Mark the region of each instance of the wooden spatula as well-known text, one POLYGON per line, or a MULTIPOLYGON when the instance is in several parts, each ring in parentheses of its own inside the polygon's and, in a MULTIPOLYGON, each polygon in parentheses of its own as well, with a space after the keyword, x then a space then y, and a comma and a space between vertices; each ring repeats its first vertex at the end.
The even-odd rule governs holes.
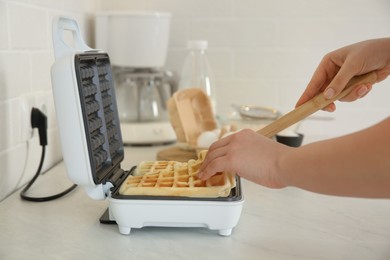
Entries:
POLYGON ((335 101, 340 99, 348 95, 356 86, 369 83, 373 84, 377 81, 377 76, 375 72, 371 72, 366 74, 358 76, 353 77, 347 84, 344 90, 338 95, 331 99, 325 99, 323 93, 320 93, 314 97, 310 100, 298 107, 261 129, 256 132, 267 137, 271 137, 275 135, 279 132, 298 122, 335 101))

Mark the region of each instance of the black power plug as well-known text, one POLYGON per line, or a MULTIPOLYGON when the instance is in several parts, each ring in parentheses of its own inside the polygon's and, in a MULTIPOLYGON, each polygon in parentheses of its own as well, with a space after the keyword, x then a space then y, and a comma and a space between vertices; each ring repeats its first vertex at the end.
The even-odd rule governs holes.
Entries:
POLYGON ((78 186, 75 184, 70 187, 62 192, 54 195, 43 197, 29 197, 26 193, 39 176, 41 172, 45 156, 45 150, 47 143, 48 145, 47 138, 47 117, 42 111, 38 109, 33 107, 31 113, 31 125, 33 129, 38 127, 40 143, 42 147, 42 152, 40 162, 37 170, 35 174, 31 180, 27 184, 21 192, 20 195, 23 200, 35 202, 42 202, 54 200, 58 198, 62 197, 70 192, 78 186))
POLYGON ((38 128, 40 143, 41 146, 46 146, 47 144, 47 118, 45 114, 40 110, 34 107, 33 107, 31 111, 31 125, 33 129, 36 128, 38 128))

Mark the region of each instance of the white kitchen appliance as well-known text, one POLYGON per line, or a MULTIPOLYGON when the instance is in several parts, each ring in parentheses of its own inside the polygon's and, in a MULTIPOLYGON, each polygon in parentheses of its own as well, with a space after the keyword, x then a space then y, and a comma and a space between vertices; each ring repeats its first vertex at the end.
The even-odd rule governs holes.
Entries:
POLYGON ((166 101, 177 89, 177 81, 173 74, 163 69, 166 58, 169 40, 170 14, 159 12, 105 12, 96 14, 96 47, 110 53, 110 59, 113 66, 113 78, 115 82, 119 115, 124 143, 137 145, 173 142, 177 139, 169 121, 166 105, 166 101))
POLYGON ((108 54, 98 50, 89 48, 83 41, 76 21, 68 18, 60 17, 53 21, 53 36, 55 59, 51 72, 54 98, 64 160, 69 178, 75 183, 83 187, 91 198, 98 200, 108 199, 109 207, 108 211, 109 219, 116 222, 121 234, 129 234, 132 228, 140 228, 146 226, 189 227, 206 227, 212 230, 217 230, 220 235, 227 236, 231 234, 232 230, 238 222, 242 211, 243 199, 239 177, 235 177, 237 184, 228 197, 212 198, 199 198, 156 196, 138 196, 120 195, 118 191, 121 184, 129 174, 133 174, 134 168, 128 171, 122 170, 120 164, 124 157, 124 152, 114 89, 110 62, 108 54), (72 31, 74 39, 73 47, 69 46, 64 40, 63 36, 65 31, 72 31))

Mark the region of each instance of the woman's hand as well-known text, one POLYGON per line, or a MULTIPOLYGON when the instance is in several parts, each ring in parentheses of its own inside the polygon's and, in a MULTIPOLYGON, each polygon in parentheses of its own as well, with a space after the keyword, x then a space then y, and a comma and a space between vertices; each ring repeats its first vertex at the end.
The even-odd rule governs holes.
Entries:
POLYGON ((282 145, 251 130, 246 129, 234 134, 226 137, 214 143, 210 148, 200 170, 199 178, 203 179, 207 179, 218 172, 231 172, 256 183, 272 188, 281 188, 286 187, 286 183, 279 174, 279 160, 285 152, 293 148, 282 145))
MULTIPOLYGON (((390 134, 390 117, 381 122, 364 130, 342 137, 313 143, 297 148, 292 148, 278 143, 247 129, 219 140, 211 146, 201 167, 199 175, 200 179, 206 179, 218 172, 231 172, 256 183, 272 188, 282 188, 288 186, 293 186, 320 193, 335 195, 382 198, 390 198, 390 177, 389 173, 390 165, 390 134)), ((384 80, 390 73, 390 38, 360 42, 340 49, 326 55, 315 72, 305 91, 299 100, 297 106, 307 101, 319 93, 324 92, 325 98, 331 98, 341 92, 352 77, 374 71, 377 75, 377 82, 384 80)), ((362 85, 345 97, 342 101, 353 101, 366 95, 371 89, 372 85, 362 85)), ((325 110, 331 111, 335 110, 335 104, 330 104, 325 110)))
MULTIPOLYGON (((313 75, 306 89, 298 101, 297 106, 301 105, 322 91, 325 97, 329 99, 341 92, 352 77, 374 71, 377 73, 377 82, 384 80, 390 73, 390 38, 369 40, 353 44, 334 51, 326 55, 321 62, 313 75)), ((372 84, 367 84, 358 87, 348 95, 340 100, 350 102, 365 96, 372 88, 372 84)), ((333 102, 324 109, 331 112, 335 110, 335 106, 333 102)))

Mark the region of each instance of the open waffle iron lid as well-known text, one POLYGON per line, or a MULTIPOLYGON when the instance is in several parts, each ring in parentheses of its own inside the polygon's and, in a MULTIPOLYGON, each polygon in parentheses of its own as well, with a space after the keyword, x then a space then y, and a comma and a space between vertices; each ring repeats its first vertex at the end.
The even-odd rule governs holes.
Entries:
POLYGON ((78 185, 84 186, 89 196, 95 199, 104 199, 108 194, 108 190, 113 186, 112 183, 124 172, 120 168, 120 163, 124 157, 124 153, 110 63, 108 55, 101 51, 89 48, 82 39, 77 21, 63 17, 56 17, 53 22, 53 43, 56 60, 51 69, 53 92, 60 135, 63 156, 69 178, 78 185), (64 36, 67 31, 71 31, 73 38, 73 46, 66 43, 64 36))

